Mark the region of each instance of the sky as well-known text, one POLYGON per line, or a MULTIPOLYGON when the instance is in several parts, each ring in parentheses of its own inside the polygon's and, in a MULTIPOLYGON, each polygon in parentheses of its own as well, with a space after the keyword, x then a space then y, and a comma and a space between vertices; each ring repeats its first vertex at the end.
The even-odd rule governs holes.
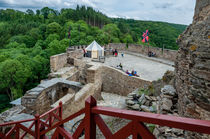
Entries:
POLYGON ((11 8, 19 10, 24 11, 28 9, 34 9, 32 10, 40 9, 47 6, 48 7, 59 10, 63 8, 75 8, 77 4, 79 5, 83 5, 93 7, 93 8, 102 12, 108 16, 111 17, 129 18, 133 19, 142 20, 161 21, 173 23, 182 24, 188 25, 192 23, 193 16, 194 12, 195 2, 197 0, 0 0, 0 8, 2 9, 11 8))

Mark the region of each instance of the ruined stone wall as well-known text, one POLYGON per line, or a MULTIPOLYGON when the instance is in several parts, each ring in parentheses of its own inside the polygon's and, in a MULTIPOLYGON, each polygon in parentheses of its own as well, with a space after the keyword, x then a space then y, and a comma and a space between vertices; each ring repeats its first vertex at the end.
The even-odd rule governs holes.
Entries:
MULTIPOLYGON (((198 119, 210 120, 210 0, 197 0, 196 3, 195 13, 193 22, 185 31, 180 37, 177 41, 179 45, 180 49, 178 51, 177 59, 175 63, 176 79, 176 89, 178 93, 179 98, 178 103, 178 108, 180 116, 190 117, 198 119)), ((194 137, 201 138, 198 134, 194 137)))
POLYGON ((78 91, 82 88, 81 84, 77 82, 68 81, 64 79, 59 78, 55 78, 48 81, 46 81, 42 83, 36 87, 26 92, 26 93, 21 99, 21 105, 22 105, 26 108, 26 112, 29 114, 37 114, 35 113, 41 114, 51 109, 51 105, 68 93, 74 93, 78 91))
POLYGON ((63 68, 67 63, 67 53, 63 53, 61 54, 55 55, 50 57, 50 64, 51 72, 54 72, 58 70, 59 69, 63 68))
POLYGON ((117 69, 111 67, 105 66, 104 65, 101 72, 102 76, 102 91, 112 93, 121 95, 125 96, 129 94, 131 92, 138 88, 143 88, 151 84, 151 82, 149 81, 143 80, 139 78, 135 77, 131 77, 129 76, 125 73, 117 69))
POLYGON ((121 44, 111 43, 105 48, 111 49, 109 48, 116 49, 122 51, 128 51, 138 53, 142 53, 140 54, 147 55, 149 50, 150 51, 151 51, 157 54, 155 55, 160 58, 167 59, 173 61, 175 61, 177 53, 177 51, 175 50, 164 49, 156 47, 152 47, 150 46, 149 48, 146 46, 134 44, 129 44, 127 49, 126 47, 126 44, 120 43, 121 44))

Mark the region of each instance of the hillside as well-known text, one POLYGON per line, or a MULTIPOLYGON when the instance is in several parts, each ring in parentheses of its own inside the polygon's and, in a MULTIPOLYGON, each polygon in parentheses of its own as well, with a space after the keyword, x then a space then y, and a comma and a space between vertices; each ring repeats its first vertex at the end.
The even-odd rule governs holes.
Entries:
POLYGON ((34 87, 43 79, 47 78, 49 71, 49 57, 56 54, 64 52, 69 45, 80 45, 88 44, 94 40, 96 40, 100 45, 111 43, 141 43, 141 36, 143 31, 149 28, 150 34, 150 45, 162 48, 163 44, 165 48, 176 49, 178 48, 176 44, 176 39, 186 26, 166 23, 162 22, 142 21, 110 18, 98 11, 96 11, 92 8, 83 6, 79 7, 78 5, 76 9, 62 9, 59 11, 45 7, 35 12, 29 9, 25 12, 18 11, 12 9, 0 10, 0 98, 1 100, 0 111, 4 110, 9 107, 8 102, 21 96, 28 90, 34 87), (68 34, 70 28, 70 37, 68 34))

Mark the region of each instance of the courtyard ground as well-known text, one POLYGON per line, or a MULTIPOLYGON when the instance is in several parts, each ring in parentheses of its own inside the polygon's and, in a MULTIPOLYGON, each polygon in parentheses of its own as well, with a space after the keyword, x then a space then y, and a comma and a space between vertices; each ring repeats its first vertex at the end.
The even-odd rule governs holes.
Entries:
POLYGON ((146 56, 144 57, 140 55, 133 55, 137 53, 127 54, 125 53, 123 58, 121 55, 121 53, 119 53, 118 57, 112 57, 114 56, 107 57, 104 64, 112 67, 116 67, 121 63, 124 71, 128 70, 130 72, 133 70, 137 71, 137 74, 140 75, 140 78, 143 79, 150 81, 157 80, 161 78, 167 70, 171 70, 172 71, 174 70, 173 63, 173 62, 156 58, 147 58, 146 56))

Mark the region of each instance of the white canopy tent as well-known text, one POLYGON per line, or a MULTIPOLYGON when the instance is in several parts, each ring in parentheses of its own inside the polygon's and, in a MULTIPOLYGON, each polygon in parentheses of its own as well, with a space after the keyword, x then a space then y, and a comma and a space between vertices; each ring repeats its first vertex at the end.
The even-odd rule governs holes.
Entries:
POLYGON ((97 59, 101 56, 104 56, 104 49, 94 40, 86 49, 88 57, 94 58, 98 58, 97 59))

